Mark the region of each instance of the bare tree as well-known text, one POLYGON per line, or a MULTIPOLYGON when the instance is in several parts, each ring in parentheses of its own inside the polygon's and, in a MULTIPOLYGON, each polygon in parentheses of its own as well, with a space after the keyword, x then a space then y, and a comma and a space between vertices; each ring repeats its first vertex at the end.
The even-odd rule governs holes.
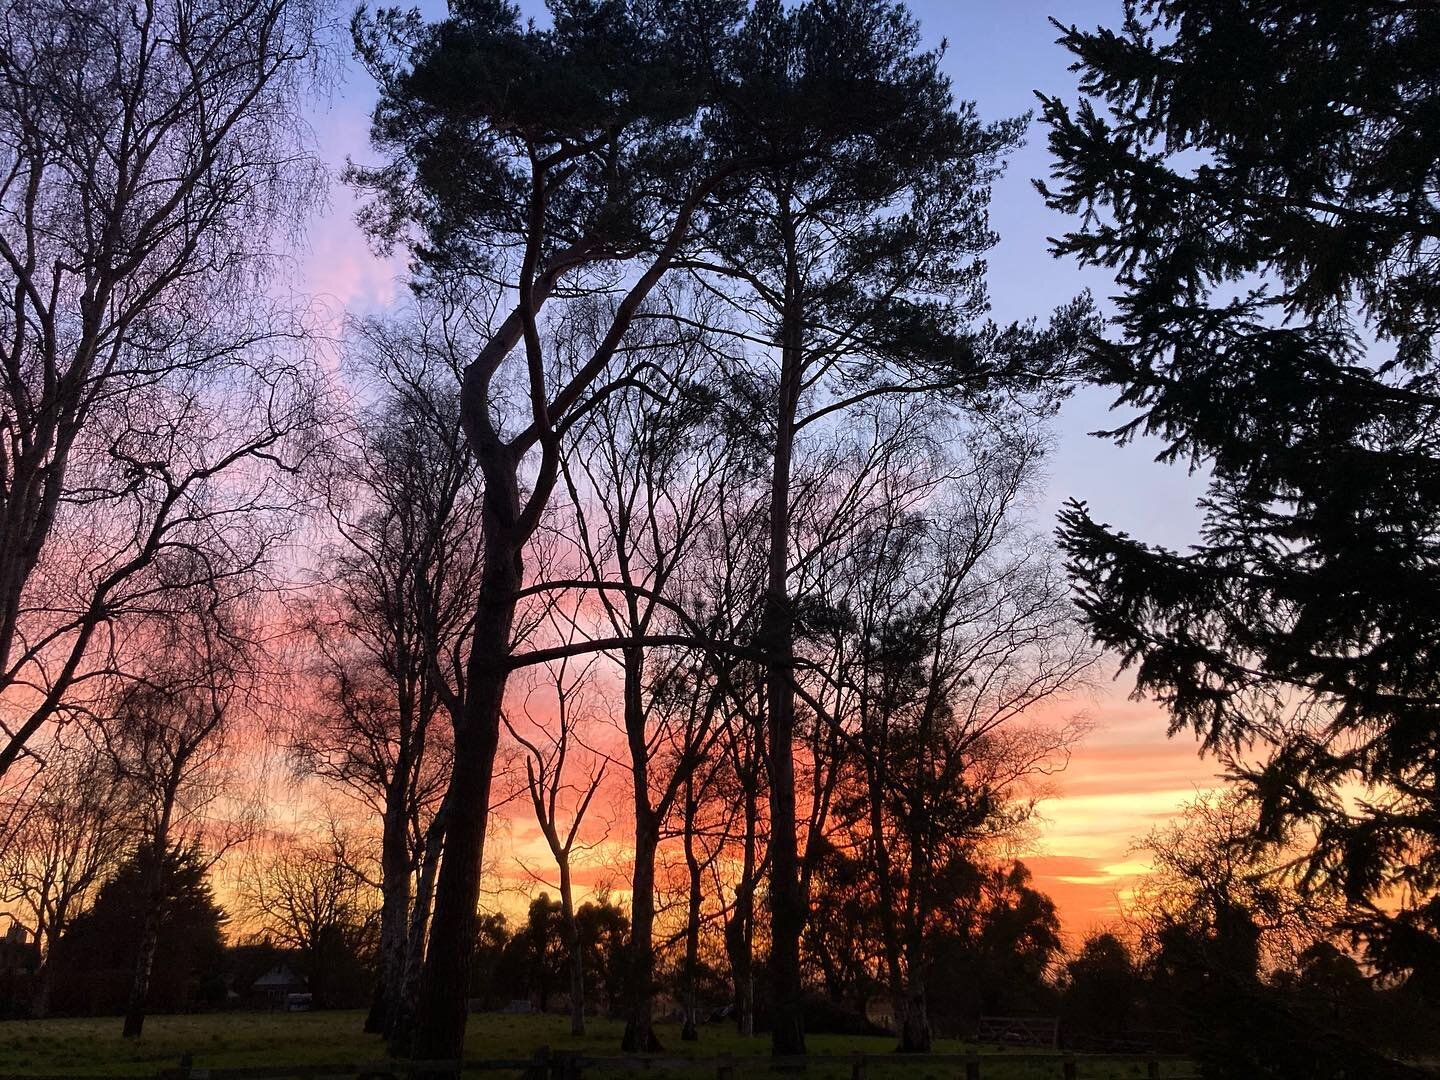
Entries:
POLYGON ((255 276, 264 272, 276 223, 297 223, 319 190, 320 172, 303 148, 299 103, 322 58, 323 10, 308 0, 248 0, 200 5, 162 0, 135 7, 96 0, 24 0, 8 9, 0 35, 0 362, 0 693, 11 715, 0 739, 0 775, 8 769, 89 670, 92 650, 105 651, 115 622, 148 607, 158 593, 189 587, 185 569, 202 569, 172 554, 196 543, 226 542, 252 566, 267 560, 272 530, 246 531, 241 517, 279 514, 294 501, 276 483, 277 467, 295 467, 317 428, 313 376, 296 351, 297 325, 265 304, 255 276))
POLYGON ((740 857, 731 900, 724 921, 724 941, 731 972, 733 1000, 737 1030, 743 1037, 755 1034, 755 1002, 754 959, 757 890, 763 875, 763 840, 760 807, 763 784, 763 764, 759 746, 760 726, 742 715, 738 722, 729 724, 726 746, 738 809, 740 857))
POLYGON ((109 758, 86 741, 74 747, 55 745, 46 748, 39 776, 24 794, 0 856, 0 899, 32 927, 41 959, 29 999, 32 1017, 47 1015, 53 975, 52 951, 72 920, 87 909, 98 887, 119 862, 132 833, 130 791, 118 782, 109 758))
MULTIPOLYGON (((734 812, 731 822, 732 833, 723 842, 739 851, 716 861, 716 869, 728 866, 732 873, 716 876, 717 892, 728 886, 731 895, 724 912, 723 942, 731 973, 736 1025, 740 1035, 753 1035, 755 1022, 754 955, 759 911, 756 902, 765 869, 766 837, 766 780, 763 750, 765 696, 763 663, 755 656, 713 654, 707 659, 726 690, 721 704, 724 769, 712 768, 714 796, 728 800, 734 812)), ((708 633, 721 642, 753 643, 762 611, 765 575, 765 504, 763 486, 743 477, 729 486, 710 512, 695 553, 687 586, 696 612, 703 612, 708 633)))
POLYGON ((931 1040, 926 1001, 927 943, 946 903, 944 882, 954 869, 979 862, 1001 842, 1013 842, 1029 820, 1043 777, 1063 766, 1082 726, 1075 722, 1044 725, 1026 719, 1035 707, 1078 687, 1096 658, 1079 629, 1056 559, 1048 546, 1027 532, 1023 502, 1044 445, 1043 433, 1025 418, 1000 414, 981 427, 947 441, 960 453, 920 448, 919 461, 882 477, 873 508, 825 570, 833 630, 814 644, 829 652, 835 714, 843 726, 842 783, 837 794, 836 823, 863 854, 861 864, 879 914, 885 976, 895 1000, 903 1051, 927 1051, 931 1040))
MULTIPOLYGON (((555 862, 559 878, 558 889, 569 954, 571 1033, 579 1036, 585 1033, 585 960, 577 916, 572 875, 573 861, 588 811, 605 778, 607 760, 592 753, 589 768, 578 781, 574 777, 577 756, 586 749, 577 732, 581 726, 595 717, 587 715, 586 684, 595 662, 594 656, 577 663, 568 657, 553 664, 553 678, 547 682, 554 691, 554 714, 539 720, 532 715, 524 735, 507 716, 506 727, 524 752, 526 791, 539 826, 555 862)), ((528 696, 526 714, 531 714, 528 696)))
MULTIPOLYGON (((682 790, 673 809, 684 868, 684 919, 681 935, 684 947, 681 962, 680 985, 683 1016, 681 1041, 699 1040, 700 1009, 699 986, 701 935, 707 921, 704 885, 712 874, 738 812, 735 805, 721 795, 730 762, 724 754, 715 754, 705 760, 688 763, 681 760, 682 790)), ((712 722, 702 707, 689 712, 691 723, 708 724, 712 722)), ((695 742, 696 732, 685 731, 677 751, 682 755, 695 742)), ((718 706, 722 697, 703 684, 700 691, 718 706)))
POLYGON ((715 373, 704 338, 662 317, 635 334, 626 352, 633 365, 621 374, 644 389, 613 393, 577 423, 560 465, 574 514, 573 540, 584 572, 570 580, 541 580, 533 589, 573 588, 593 595, 603 629, 596 634, 614 644, 623 678, 621 715, 629 758, 634 825, 630 945, 627 968, 625 1050, 651 1050, 659 1046, 653 1031, 655 863, 664 823, 684 790, 687 774, 702 762, 720 738, 719 705, 722 691, 708 671, 703 648, 708 635, 700 614, 690 611, 690 561, 737 468, 734 445, 709 421, 717 390, 705 378, 715 373), (667 637, 678 644, 667 646, 646 644, 667 637))
POLYGON ((1265 972, 1295 967, 1306 948, 1344 925, 1346 907, 1332 895, 1310 887, 1294 854, 1256 842, 1258 806, 1236 787, 1200 793, 1184 806, 1176 819, 1152 830, 1136 844, 1152 866, 1136 883, 1125 914, 1157 968, 1187 969, 1179 974, 1214 979, 1222 991, 1239 989, 1265 972))
POLYGON ((136 847, 149 897, 123 1029, 126 1038, 139 1037, 143 1030, 151 969, 159 937, 166 860, 175 848, 204 848, 212 860, 245 837, 249 823, 241 816, 222 824, 211 820, 207 811, 230 787, 232 735, 255 675, 251 662, 252 638, 243 636, 242 613, 213 608, 210 595, 190 595, 191 606, 173 611, 168 621, 146 627, 149 658, 137 664, 127 677, 114 679, 114 690, 98 723, 117 781, 129 788, 138 812, 136 847))
POLYGON ((355 796, 381 822, 380 883, 382 898, 379 975, 366 1029, 398 1036, 411 1006, 403 989, 411 936, 423 940, 443 829, 438 813, 450 767, 448 717, 463 696, 463 660, 481 564, 480 523, 482 492, 459 420, 459 380, 444 310, 422 309, 406 322, 364 322, 355 327, 358 392, 373 395, 333 462, 325 497, 338 540, 323 552, 320 585, 310 599, 306 621, 323 689, 318 706, 305 714, 291 744, 301 766, 355 796), (411 896, 416 874, 426 878, 419 898, 411 896))
POLYGON ((310 991, 319 1004, 329 1001, 333 963, 340 956, 363 955, 375 933, 377 918, 372 891, 354 869, 356 859, 349 837, 334 827, 324 839, 281 838, 249 868, 241 883, 241 900, 258 925, 260 933, 285 948, 294 949, 304 957, 310 991))

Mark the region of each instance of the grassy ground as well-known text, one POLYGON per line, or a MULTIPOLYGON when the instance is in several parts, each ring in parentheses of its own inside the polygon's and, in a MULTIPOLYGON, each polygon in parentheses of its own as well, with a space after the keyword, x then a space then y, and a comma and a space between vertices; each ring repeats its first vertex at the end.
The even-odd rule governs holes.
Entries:
MULTIPOLYGON (((367 1063, 384 1059, 382 1041, 362 1033, 362 1012, 318 1012, 314 1013, 231 1013, 185 1016, 155 1016, 147 1020, 144 1037, 131 1042, 120 1038, 120 1018, 0 1022, 0 1078, 35 1076, 154 1076, 158 1069, 176 1066, 182 1053, 191 1053, 196 1067, 367 1063)), ((540 1045, 597 1056, 617 1054, 622 1025, 610 1020, 592 1019, 585 1037, 570 1036, 567 1019, 561 1016, 480 1014, 470 1017, 466 1058, 530 1057, 540 1045)), ((662 1024, 656 1029, 669 1057, 726 1055, 760 1059, 737 1070, 741 1080, 772 1080, 771 1073, 761 1071, 769 1046, 765 1037, 743 1039, 728 1025, 706 1026, 698 1043, 681 1043, 678 1026, 662 1024)), ((893 1048, 893 1038, 813 1035, 806 1040, 811 1054, 888 1054, 893 1048)), ((871 1062, 867 1080, 954 1080, 959 1070, 953 1066, 892 1066, 871 1062)), ((1061 1072, 1058 1056, 1053 1065, 1004 1065, 986 1061, 983 1080, 1059 1080, 1061 1072)), ((1145 1075, 1143 1070, 1080 1060, 1079 1080, 1117 1080, 1145 1075)), ((849 1080, 849 1070, 812 1069, 804 1080, 849 1080)), ((628 1080, 625 1071, 609 1070, 587 1076, 586 1080, 628 1080)), ((971 1047, 943 1040, 935 1046, 936 1053, 962 1053, 971 1047)), ((697 1070, 674 1074, 673 1080, 711 1080, 711 1074, 697 1070)), ((471 1074, 492 1080, 514 1080, 504 1073, 471 1074)), ((1162 1075, 1177 1075, 1168 1067, 1162 1075)))

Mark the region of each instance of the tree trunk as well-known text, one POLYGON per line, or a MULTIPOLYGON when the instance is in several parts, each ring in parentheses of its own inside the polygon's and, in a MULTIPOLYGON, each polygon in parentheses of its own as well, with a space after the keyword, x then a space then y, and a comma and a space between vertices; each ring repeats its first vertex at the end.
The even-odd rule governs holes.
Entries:
MULTIPOLYGON (((363 1028, 368 1033, 386 1033, 392 1029, 402 990, 406 957, 407 927, 410 911, 411 864, 405 812, 405 786, 402 780, 389 786, 382 836, 381 867, 382 906, 377 979, 372 1005, 363 1028)), ((408 766, 398 765, 395 776, 402 778, 408 774, 408 766)))
MULTIPOLYGON (((793 735, 793 701, 787 691, 771 692, 770 761, 772 822, 771 835, 771 949, 769 961, 773 1007, 772 1053, 776 1056, 802 1055, 806 1052, 803 1029, 802 988, 799 953, 805 918, 799 885, 795 807, 793 753, 778 748, 790 746, 793 735)), ((777 682, 788 678, 788 673, 778 675, 777 682)))
POLYGON ((451 786, 454 811, 447 825, 445 853, 437 879, 431 933, 422 974, 412 1055, 423 1060, 458 1060, 462 1053, 467 1014, 470 966, 476 929, 476 912, 480 891, 480 874, 493 764, 499 736, 499 701, 503 694, 504 676, 491 680, 476 672, 470 684, 471 695, 491 699, 493 723, 476 723, 456 732, 451 786))
POLYGON ((586 1033, 586 1019, 584 967, 583 953, 578 938, 578 933, 572 932, 572 944, 570 962, 571 1035, 582 1036, 586 1033))
POLYGON ((562 912, 567 934, 569 981, 571 1034, 582 1037, 585 1033, 584 961, 573 897, 573 887, 568 856, 562 853, 558 858, 562 912))
POLYGON ((621 1049, 627 1052, 657 1051, 662 1048, 653 1030, 654 965, 653 930, 655 912, 654 869, 659 830, 647 808, 636 826, 635 859, 632 886, 631 934, 627 955, 627 970, 624 990, 626 1001, 626 1022, 621 1049))
POLYGON ((683 995, 685 1016, 681 1038, 685 1041, 698 1041, 698 990, 697 986, 700 900, 699 881, 700 875, 698 864, 692 867, 687 921, 683 995))
POLYGON ((454 733, 452 774, 447 797, 445 852, 437 879, 430 939, 422 974, 411 1055, 422 1060, 458 1061, 463 1051, 471 961, 474 949, 482 862, 494 761, 498 745, 503 701, 508 676, 512 626, 523 569, 520 544, 513 530, 519 515, 519 486, 513 463, 494 467, 485 469, 486 485, 484 527, 485 560, 467 670, 467 693, 454 733))
POLYGON ((772 1052, 776 1057, 805 1054, 800 946, 806 918, 800 889, 794 764, 793 617, 788 590, 790 522, 789 500, 796 417, 801 389, 802 348, 798 272, 794 251, 793 230, 787 229, 787 267, 786 300, 781 329, 782 361, 776 443, 769 506, 769 539, 766 594, 760 637, 769 655, 766 660, 771 833, 770 854, 771 949, 769 963, 773 1004, 772 1052))
POLYGON ((123 1038, 138 1038, 142 1033, 146 1015, 149 979, 158 942, 160 910, 164 885, 164 846, 159 846, 150 853, 151 866, 147 868, 146 881, 147 904, 123 1027, 123 1038))
POLYGON ((53 978, 53 963, 48 955, 33 976, 29 1012, 31 1019, 43 1019, 48 1016, 53 978))
POLYGON ((744 801, 744 826, 741 875, 737 884, 733 911, 725 927, 725 941, 732 972, 734 1005, 737 1030, 742 1036, 753 1036, 754 1030, 753 934, 758 810, 758 799, 753 783, 747 777, 744 801))
POLYGON ((914 1032, 910 1017, 912 1012, 905 970, 892 861, 885 837, 884 801, 885 796, 883 756, 890 751, 883 726, 879 734, 872 733, 866 770, 869 825, 869 858, 873 870, 881 925, 887 985, 900 1035, 899 1051, 908 1052, 916 1049, 911 1042, 914 1032))
POLYGON ((659 823, 650 802, 648 765, 649 749, 646 742, 646 721, 643 699, 644 651, 642 646, 629 646, 624 651, 624 716, 631 763, 635 826, 634 865, 632 876, 631 932, 627 950, 626 977, 624 988, 626 1024, 620 1049, 627 1052, 655 1051, 662 1049, 653 1029, 654 966, 653 929, 655 912, 654 871, 659 835, 659 823))
POLYGON ((915 956, 908 967, 905 989, 900 1001, 900 1042, 898 1051, 908 1053, 929 1053, 932 1048, 932 1032, 929 1024, 922 964, 915 956))
POLYGON ((393 1056, 407 1056, 412 1048, 415 1018, 417 1014, 429 919, 434 896, 435 882, 443 847, 445 807, 444 802, 427 830, 420 874, 410 915, 401 988, 387 1035, 389 1050, 393 1056))
POLYGON ((697 812, 692 771, 685 779, 686 796, 683 844, 688 873, 688 898, 686 928, 686 946, 683 977, 683 996, 684 1020, 681 1037, 683 1041, 698 1041, 698 1006, 697 987, 701 897, 701 865, 695 851, 695 819, 697 812))

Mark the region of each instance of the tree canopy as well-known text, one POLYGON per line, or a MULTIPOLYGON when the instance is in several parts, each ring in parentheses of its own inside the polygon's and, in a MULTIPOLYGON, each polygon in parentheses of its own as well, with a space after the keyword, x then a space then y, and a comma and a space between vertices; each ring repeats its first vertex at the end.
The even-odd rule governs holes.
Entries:
POLYGON ((1184 553, 1150 545, 1098 522, 1078 503, 1062 514, 1060 534, 1093 635, 1136 666, 1137 688, 1169 706, 1173 729, 1193 728, 1260 800, 1262 836, 1307 850, 1309 881, 1343 888, 1382 971, 1433 972, 1440 961, 1440 787, 1440 368, 1435 351, 1440 315, 1440 11, 1428 3, 1151 0, 1130 4, 1118 29, 1060 27, 1084 96, 1077 106, 1043 98, 1054 162, 1051 182, 1040 185, 1051 207, 1082 217, 1053 250, 1118 275, 1113 333, 1090 340, 1092 374, 1135 414, 1107 435, 1124 442, 1143 432, 1165 440, 1164 458, 1209 471, 1200 543, 1184 553))

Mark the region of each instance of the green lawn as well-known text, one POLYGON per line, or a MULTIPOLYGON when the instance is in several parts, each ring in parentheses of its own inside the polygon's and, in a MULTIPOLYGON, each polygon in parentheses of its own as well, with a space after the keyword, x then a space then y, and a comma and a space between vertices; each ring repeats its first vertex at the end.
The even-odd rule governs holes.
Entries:
MULTIPOLYGON (((0 1022, 0 1077, 50 1076, 153 1076, 158 1069, 175 1066, 183 1053, 190 1052, 197 1067, 366 1063, 384 1059, 383 1045, 377 1037, 363 1034, 361 1012, 321 1012, 313 1013, 233 1013, 148 1018, 143 1039, 123 1041, 120 1018, 0 1022)), ((468 1058, 530 1057, 541 1044, 556 1050, 580 1050, 595 1056, 618 1054, 621 1025, 614 1020, 592 1019, 586 1037, 571 1037, 565 1016, 477 1014, 470 1019, 466 1050, 468 1058)), ((710 1056, 724 1054, 762 1059, 768 1055, 767 1038, 742 1039, 729 1024, 704 1028, 699 1043, 680 1042, 678 1025, 661 1024, 657 1030, 668 1056, 710 1056)), ((885 1056, 894 1046, 891 1038, 813 1035, 807 1041, 812 1054, 846 1054, 858 1051, 885 1056)), ((872 1061, 868 1080, 957 1080, 956 1067, 888 1066, 872 1061)), ((1060 1080, 1059 1058, 1053 1065, 1007 1066, 986 1062, 983 1080, 1060 1080)), ((1144 1075, 1142 1070, 1081 1061, 1080 1080, 1113 1080, 1144 1075)), ((849 1069, 811 1069, 804 1080, 849 1080, 849 1069)), ((741 1080, 771 1080, 759 1062, 737 1070, 741 1080)), ((595 1071, 585 1080, 627 1080, 621 1070, 595 1071)), ((936 1053, 960 1053, 969 1048, 960 1043, 940 1041, 936 1053)), ((676 1074, 673 1080, 711 1080, 711 1074, 696 1070, 676 1074)), ((504 1073, 470 1074, 495 1080, 513 1080, 504 1073)), ((661 1080, 656 1072, 645 1070, 653 1080, 661 1080)))

